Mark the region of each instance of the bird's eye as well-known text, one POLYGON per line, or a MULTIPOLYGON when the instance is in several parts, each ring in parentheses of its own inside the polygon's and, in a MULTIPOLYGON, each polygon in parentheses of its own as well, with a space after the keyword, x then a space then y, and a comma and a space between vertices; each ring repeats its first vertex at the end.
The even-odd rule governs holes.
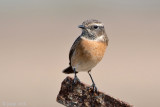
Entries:
POLYGON ((93 28, 96 29, 99 27, 96 25, 94 25, 93 28))

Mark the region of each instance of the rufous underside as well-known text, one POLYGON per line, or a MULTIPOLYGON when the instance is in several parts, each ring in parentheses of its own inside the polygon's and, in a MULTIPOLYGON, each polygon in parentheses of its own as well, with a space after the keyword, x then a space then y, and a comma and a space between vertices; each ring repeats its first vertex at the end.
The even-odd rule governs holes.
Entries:
POLYGON ((99 63, 103 57, 107 46, 105 42, 99 41, 89 40, 82 38, 79 42, 77 46, 76 44, 76 47, 71 59, 71 63, 72 67, 76 69, 76 71, 88 71, 90 70, 98 64, 96 63, 99 63))

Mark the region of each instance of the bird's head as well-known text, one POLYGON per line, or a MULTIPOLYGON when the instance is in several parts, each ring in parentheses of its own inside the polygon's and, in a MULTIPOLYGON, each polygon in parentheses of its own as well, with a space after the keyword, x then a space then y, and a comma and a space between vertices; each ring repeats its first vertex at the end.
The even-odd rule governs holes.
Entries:
POLYGON ((99 22, 101 21, 90 19, 92 20, 87 20, 82 23, 82 25, 78 25, 80 26, 78 27, 82 29, 82 36, 86 37, 88 39, 95 40, 100 37, 102 36, 106 37, 104 36, 107 36, 105 32, 104 26, 103 23, 99 22))

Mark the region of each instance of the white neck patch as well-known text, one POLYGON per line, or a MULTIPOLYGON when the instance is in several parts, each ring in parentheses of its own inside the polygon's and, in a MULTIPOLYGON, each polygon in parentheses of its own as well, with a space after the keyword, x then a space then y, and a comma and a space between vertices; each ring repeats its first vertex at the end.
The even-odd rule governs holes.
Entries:
POLYGON ((104 35, 102 35, 98 37, 94 40, 97 41, 104 41, 104 35))
POLYGON ((82 39, 86 39, 92 41, 98 41, 96 42, 100 41, 104 41, 104 35, 102 35, 93 40, 85 38, 86 37, 82 37, 82 39))

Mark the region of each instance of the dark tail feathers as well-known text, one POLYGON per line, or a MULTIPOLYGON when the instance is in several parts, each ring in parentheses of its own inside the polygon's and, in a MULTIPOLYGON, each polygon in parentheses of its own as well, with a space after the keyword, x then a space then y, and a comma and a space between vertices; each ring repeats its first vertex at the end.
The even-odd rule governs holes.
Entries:
MULTIPOLYGON (((69 67, 68 67, 62 71, 63 73, 67 74, 74 73, 74 71, 70 65, 69 67)), ((77 71, 76 72, 77 74, 77 71)))

